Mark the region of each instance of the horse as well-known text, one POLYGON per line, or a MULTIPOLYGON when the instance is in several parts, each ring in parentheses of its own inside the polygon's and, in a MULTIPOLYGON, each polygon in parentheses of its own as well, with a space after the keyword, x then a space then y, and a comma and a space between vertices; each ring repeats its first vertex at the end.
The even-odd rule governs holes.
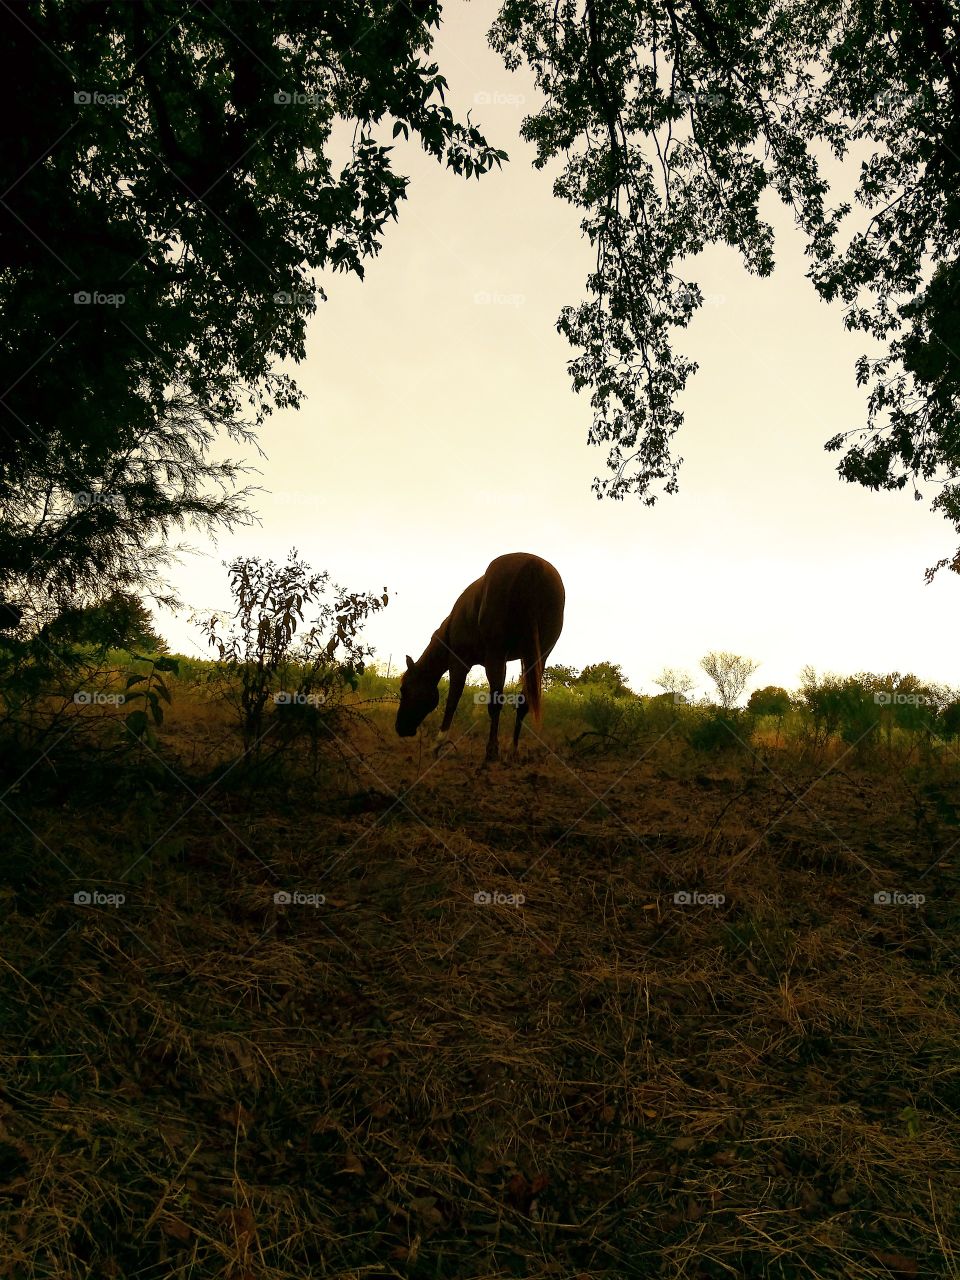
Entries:
POLYGON ((489 685, 488 711, 490 722, 485 761, 499 760, 498 732, 507 662, 521 659, 523 694, 518 698, 512 750, 516 758, 522 722, 530 709, 538 726, 541 719, 541 695, 544 667, 562 629, 565 598, 563 582, 554 566, 534 554, 515 552, 495 558, 484 574, 464 590, 416 663, 407 655, 395 728, 400 737, 411 737, 439 703, 439 680, 449 670, 449 691, 433 754, 442 751, 469 673, 474 665, 483 664, 489 685))

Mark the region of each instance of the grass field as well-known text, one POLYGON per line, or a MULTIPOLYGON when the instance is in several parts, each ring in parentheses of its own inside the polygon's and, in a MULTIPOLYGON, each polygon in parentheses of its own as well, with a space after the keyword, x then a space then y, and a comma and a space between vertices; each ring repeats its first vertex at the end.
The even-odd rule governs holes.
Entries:
POLYGON ((543 728, 526 731, 521 760, 481 767, 486 710, 466 698, 455 726, 456 751, 435 762, 424 740, 392 736, 393 682, 364 676, 362 719, 344 717, 318 752, 294 747, 253 769, 223 704, 212 697, 196 669, 181 676, 156 739, 123 754, 73 749, 72 730, 27 772, 9 766, 0 815, 4 848, 0 1116, 0 1277, 285 1279, 295 1277, 818 1277, 960 1276, 960 1005, 957 982, 959 785, 955 751, 915 752, 895 737, 869 751, 836 738, 808 742, 768 721, 725 751, 691 746, 690 709, 650 703, 635 723, 564 689, 547 694, 543 728))

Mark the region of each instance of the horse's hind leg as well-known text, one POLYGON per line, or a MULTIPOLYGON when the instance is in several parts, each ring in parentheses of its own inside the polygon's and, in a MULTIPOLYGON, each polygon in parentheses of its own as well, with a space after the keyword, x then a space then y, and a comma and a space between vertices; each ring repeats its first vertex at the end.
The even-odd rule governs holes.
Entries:
POLYGON ((485 663, 485 670, 489 684, 490 700, 488 704, 488 712, 490 719, 490 728, 486 751, 486 761, 490 762, 499 760, 498 736, 499 722, 504 696, 503 691, 506 673, 506 661, 485 663))
POLYGON ((513 756, 516 760, 518 753, 518 745, 523 721, 529 709, 527 704, 525 695, 521 694, 517 706, 516 717, 513 736, 513 756))

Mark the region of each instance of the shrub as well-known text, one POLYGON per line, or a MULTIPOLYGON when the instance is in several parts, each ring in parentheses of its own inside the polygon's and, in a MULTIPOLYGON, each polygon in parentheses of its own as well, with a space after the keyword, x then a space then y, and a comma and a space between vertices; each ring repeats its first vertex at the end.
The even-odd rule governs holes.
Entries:
POLYGON ((754 723, 752 714, 745 709, 712 707, 687 722, 686 731, 687 740, 695 750, 711 753, 740 752, 750 749, 754 723))
POLYGON ((314 739, 336 719, 346 688, 355 689, 371 651, 358 638, 367 616, 385 607, 389 596, 349 592, 331 582, 328 573, 311 570, 293 549, 284 565, 256 557, 238 558, 228 565, 236 609, 231 630, 222 634, 220 617, 212 613, 201 622, 209 642, 216 650, 223 694, 236 711, 246 747, 259 759, 259 744, 270 726, 263 725, 268 704, 276 706, 286 730, 284 742, 308 732, 314 739), (311 610, 315 620, 298 636, 306 608, 311 610))
POLYGON ((756 715, 765 715, 774 716, 780 719, 790 711, 792 703, 789 693, 781 687, 775 686, 768 686, 762 689, 756 690, 751 694, 746 707, 756 715))

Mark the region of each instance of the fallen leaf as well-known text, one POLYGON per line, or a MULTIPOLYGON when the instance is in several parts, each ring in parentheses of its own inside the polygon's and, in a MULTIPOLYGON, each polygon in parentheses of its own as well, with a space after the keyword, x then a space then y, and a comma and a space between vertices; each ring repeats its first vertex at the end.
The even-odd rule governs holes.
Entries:
POLYGON ((165 1235, 184 1243, 189 1242, 192 1236, 192 1230, 188 1225, 179 1219, 171 1218, 163 1218, 160 1223, 161 1229, 165 1235))
POLYGON ((918 1264, 916 1260, 905 1255, 893 1252, 871 1251, 873 1257, 895 1275, 906 1277, 912 1277, 918 1275, 919 1271, 918 1264))
POLYGON ((344 1165, 342 1172, 346 1174, 363 1174, 364 1170, 364 1166, 358 1156, 354 1153, 349 1151, 345 1154, 344 1161, 344 1165))
POLYGON ((231 1108, 220 1113, 219 1119, 231 1128, 240 1130, 246 1133, 253 1121, 253 1116, 241 1103, 237 1102, 231 1108))
POLYGON ((722 1167, 729 1167, 733 1165, 737 1162, 737 1155, 735 1150, 729 1149, 716 1151, 711 1158, 711 1161, 714 1165, 722 1167))

